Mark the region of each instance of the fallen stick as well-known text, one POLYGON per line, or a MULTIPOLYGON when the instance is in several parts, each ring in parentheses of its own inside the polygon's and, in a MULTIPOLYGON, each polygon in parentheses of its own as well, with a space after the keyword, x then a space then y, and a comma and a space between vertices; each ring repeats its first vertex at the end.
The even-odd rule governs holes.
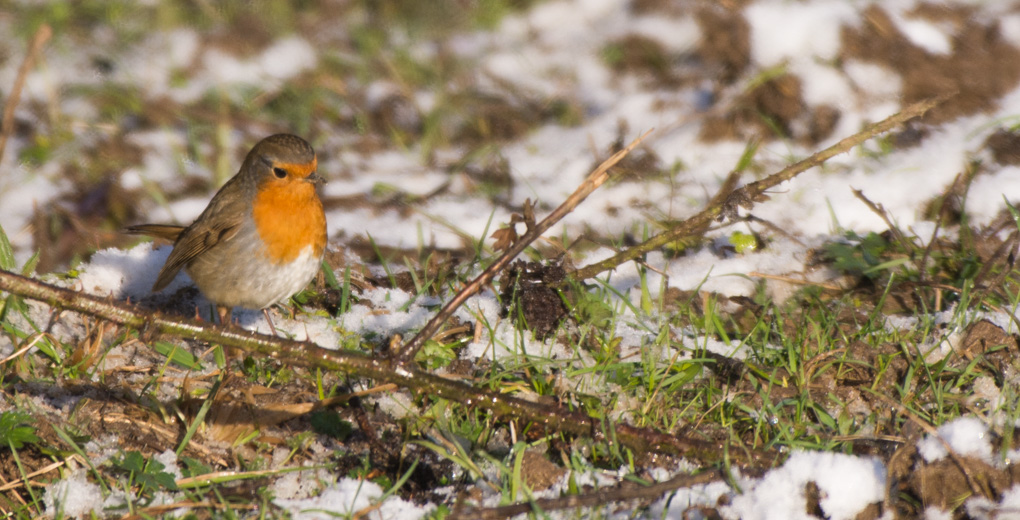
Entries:
POLYGON ((468 298, 478 292, 488 283, 528 246, 556 223, 571 212, 585 199, 609 178, 609 170, 641 143, 652 131, 649 130, 632 142, 625 148, 617 152, 603 162, 587 176, 584 182, 558 207, 540 222, 528 228, 525 234, 513 242, 509 248, 492 264, 463 288, 410 340, 400 347, 397 357, 399 369, 406 369, 412 365, 414 356, 423 346, 468 298))
POLYGON ((720 463, 725 455, 734 463, 770 468, 776 458, 775 454, 750 449, 727 452, 722 443, 671 435, 650 429, 610 423, 564 407, 540 404, 490 391, 478 389, 457 380, 443 378, 423 371, 412 365, 406 365, 398 371, 395 359, 342 350, 330 350, 310 342, 302 342, 250 332, 233 325, 219 325, 187 319, 175 319, 158 312, 143 311, 132 305, 101 298, 49 284, 0 269, 0 290, 45 303, 49 306, 87 314, 126 326, 171 336, 196 339, 255 354, 271 357, 285 365, 300 366, 344 373, 397 385, 415 392, 489 410, 498 416, 527 421, 556 432, 612 440, 638 453, 655 453, 683 456, 708 464, 720 463))
POLYGON ((956 94, 952 93, 918 102, 880 122, 872 125, 858 133, 787 167, 763 179, 738 188, 721 201, 708 207, 692 217, 653 237, 610 258, 578 269, 571 274, 576 280, 584 280, 613 269, 626 262, 634 260, 671 242, 705 228, 714 220, 734 217, 740 207, 747 209, 767 198, 765 191, 793 178, 801 173, 857 146, 879 134, 886 132, 911 119, 920 116, 956 94))

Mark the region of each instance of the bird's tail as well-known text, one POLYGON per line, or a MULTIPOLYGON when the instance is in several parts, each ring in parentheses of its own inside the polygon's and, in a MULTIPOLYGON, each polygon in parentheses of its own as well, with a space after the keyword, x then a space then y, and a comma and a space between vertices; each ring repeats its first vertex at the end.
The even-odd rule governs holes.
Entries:
POLYGON ((139 235, 144 235, 152 237, 165 239, 174 242, 185 228, 184 226, 175 225, 153 224, 142 224, 124 228, 124 233, 139 235))

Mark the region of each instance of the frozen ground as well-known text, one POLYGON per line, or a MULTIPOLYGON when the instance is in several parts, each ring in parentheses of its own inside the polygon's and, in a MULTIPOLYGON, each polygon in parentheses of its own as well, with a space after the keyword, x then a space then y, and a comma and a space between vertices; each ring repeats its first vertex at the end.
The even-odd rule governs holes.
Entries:
MULTIPOLYGON (((116 225, 149 221, 190 222, 205 206, 224 167, 230 173, 257 137, 278 130, 303 131, 319 152, 332 243, 355 250, 370 237, 380 247, 396 250, 465 248, 532 199, 542 216, 569 194, 614 144, 655 128, 638 152, 640 172, 603 187, 547 236, 592 238, 599 245, 573 255, 578 267, 606 257, 623 236, 641 237, 656 230, 654 222, 684 219, 707 204, 754 138, 762 142, 742 182, 761 178, 925 97, 957 89, 959 97, 907 129, 844 154, 780 187, 752 213, 773 225, 737 224, 708 233, 718 243, 683 256, 649 255, 649 286, 655 295, 672 288, 739 296, 754 295, 758 273, 827 282, 836 274, 806 267, 811 249, 843 232, 885 231, 887 224, 852 193, 855 188, 883 207, 900 227, 928 237, 933 228, 923 215, 927 205, 973 167, 979 169, 965 196, 971 226, 985 226, 1004 216, 1005 202, 1020 199, 1020 138, 1013 130, 1020 112, 1020 2, 827 1, 642 2, 579 0, 542 2, 506 16, 491 30, 463 31, 438 43, 408 46, 409 59, 427 61, 445 53, 470 65, 476 92, 498 96, 513 84, 518 108, 547 109, 543 102, 566 100, 577 124, 546 117, 520 131, 489 129, 503 171, 466 152, 476 149, 453 138, 431 149, 413 140, 400 145, 358 132, 354 120, 371 117, 396 100, 422 115, 444 102, 435 90, 384 78, 338 77, 330 64, 360 59, 337 43, 349 39, 343 24, 308 32, 296 31, 238 51, 199 27, 152 32, 118 47, 114 30, 100 23, 57 34, 38 66, 30 73, 16 115, 19 125, 0 164, 0 217, 22 263, 43 248, 44 271, 66 271, 79 251, 76 244, 104 250, 79 267, 68 285, 96 294, 142 300, 169 250, 135 247, 115 233, 116 225), (311 114, 305 126, 282 127, 258 107, 285 105, 294 95, 289 83, 333 85, 336 92, 358 91, 358 102, 311 114), (111 84, 131 92, 138 113, 108 113, 92 97, 111 84), (766 236, 766 247, 753 254, 727 254, 723 245, 734 230, 766 236), (226 127, 206 112, 212 94, 251 111, 226 127), (505 176, 490 189, 469 168, 490 168, 505 176), (66 140, 47 154, 35 153, 58 130, 66 140), (170 117, 155 112, 160 105, 179 107, 170 117), (400 193, 401 203, 389 204, 386 193, 400 193), (44 233, 47 222, 61 231, 44 233)), ((807 518, 805 484, 816 484, 823 517, 851 519, 886 496, 886 467, 875 457, 801 451, 761 477, 737 476, 741 494, 721 484, 679 491, 640 513, 647 518, 679 518, 700 506, 715 508, 725 518, 807 518)), ((338 328, 355 335, 405 333, 422 325, 438 300, 417 299, 398 289, 375 289, 362 296, 364 303, 332 322, 303 315, 281 326, 325 346, 341 345, 338 328)), ((299 518, 327 518, 364 509, 384 492, 375 484, 327 474, 328 486, 303 488, 299 477, 277 484, 275 504, 299 518)), ((986 430, 1013 420, 996 414, 956 419, 918 441, 928 462, 946 456, 945 445, 1000 466, 986 430)), ((78 472, 48 489, 47 504, 80 514, 103 506, 78 472)), ((513 355, 514 331, 505 321, 460 352, 466 360, 513 355)), ((435 507, 389 496, 369 518, 415 518, 435 507)), ((972 518, 1000 518, 995 507, 1011 508, 1020 489, 1005 491, 1000 505, 979 497, 964 504, 972 518)), ((483 293, 461 311, 462 318, 499 322, 495 296, 483 293)), ((610 283, 623 294, 638 298, 639 272, 628 264, 613 274, 610 283)), ((13 85, 22 49, 8 41, 0 86, 13 85)), ((620 324, 624 347, 637 348, 646 332, 620 324)), ((569 356, 554 342, 528 344, 529 352, 569 356)), ((243 326, 267 330, 260 314, 241 313, 243 326)), ((21 22, 17 13, 0 16, 8 34, 21 22)), ((556 496, 567 487, 565 479, 534 496, 556 496)), ((14 351, 14 343, 0 337, 0 359, 14 351)), ((949 518, 949 513, 930 507, 928 518, 949 518)), ((183 275, 164 294, 189 286, 183 275)), ((480 503, 495 506, 502 497, 492 493, 480 503)), ((627 519, 630 510, 605 515, 627 519)))

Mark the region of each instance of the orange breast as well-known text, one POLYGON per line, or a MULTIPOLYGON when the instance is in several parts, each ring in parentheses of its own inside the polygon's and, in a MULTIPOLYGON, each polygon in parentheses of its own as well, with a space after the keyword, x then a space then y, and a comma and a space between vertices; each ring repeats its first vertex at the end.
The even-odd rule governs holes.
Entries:
POLYGON ((275 264, 286 264, 296 259, 304 248, 311 246, 315 255, 321 255, 324 249, 326 240, 326 222, 321 202, 316 194, 314 185, 306 181, 289 178, 282 180, 271 179, 260 189, 253 202, 253 217, 256 229, 263 243, 266 256, 275 264))

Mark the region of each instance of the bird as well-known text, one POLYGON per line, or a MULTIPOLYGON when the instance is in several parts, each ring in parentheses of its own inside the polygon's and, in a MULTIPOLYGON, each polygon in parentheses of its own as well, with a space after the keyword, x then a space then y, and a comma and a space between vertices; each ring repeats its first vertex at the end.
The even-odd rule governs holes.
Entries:
POLYGON ((327 243, 326 217, 316 188, 324 181, 317 171, 317 157, 311 145, 300 137, 288 134, 275 134, 262 139, 247 154, 237 174, 219 189, 203 212, 187 227, 168 224, 141 224, 124 228, 127 233, 162 238, 173 242, 173 248, 152 287, 153 294, 164 289, 183 269, 209 301, 214 304, 221 323, 230 323, 233 306, 263 311, 273 335, 278 335, 268 312, 270 306, 286 300, 304 288, 319 271, 327 243))

